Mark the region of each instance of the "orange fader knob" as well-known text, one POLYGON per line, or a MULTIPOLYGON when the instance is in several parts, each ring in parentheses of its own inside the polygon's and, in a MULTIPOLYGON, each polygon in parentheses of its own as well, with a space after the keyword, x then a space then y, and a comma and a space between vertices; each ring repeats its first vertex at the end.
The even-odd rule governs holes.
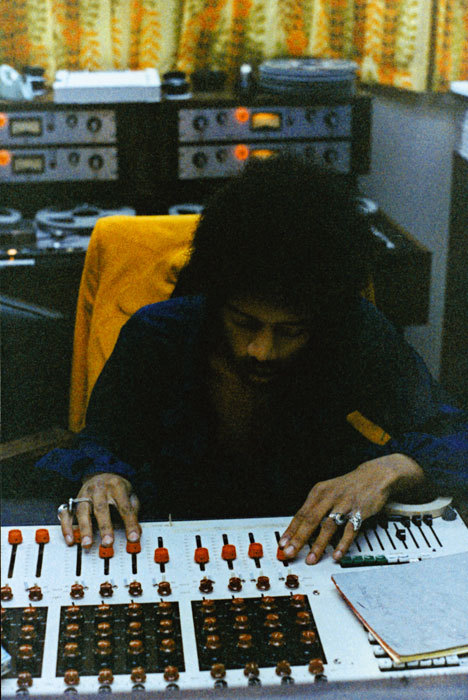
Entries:
POLYGON ((286 559, 286 557, 284 553, 284 549, 278 547, 277 552, 277 559, 280 561, 285 561, 286 559))
POLYGON ((234 545, 230 544, 225 544, 222 548, 222 559, 229 561, 236 559, 236 549, 234 545))
POLYGON ((104 559, 108 558, 112 558, 114 555, 114 550, 112 546, 106 546, 100 545, 99 548, 99 557, 104 559))
POLYGON ((81 533, 79 529, 77 528, 76 527, 73 531, 73 536, 75 544, 81 544, 81 533))
POLYGON ((45 544, 49 542, 50 541, 50 537, 49 532, 47 529, 41 529, 43 528, 36 530, 35 536, 35 540, 37 544, 45 544))
POLYGON ((155 549, 154 555, 154 559, 155 563, 160 564, 165 564, 169 562, 169 553, 167 548, 163 547, 159 547, 155 549))
POLYGON ((256 542, 254 542, 249 545, 248 556, 253 559, 258 558, 262 558, 263 556, 263 548, 261 544, 256 542))
POLYGON ((209 553, 207 548, 203 547, 197 547, 195 550, 194 559, 197 564, 204 564, 208 562, 209 560, 209 553))
POLYGON ((133 542, 127 541, 126 545, 126 549, 127 553, 132 554, 137 554, 141 552, 141 545, 139 541, 135 542, 133 542))
POLYGON ((9 531, 8 536, 8 543, 12 545, 17 544, 21 544, 23 540, 21 530, 17 529, 14 529, 9 531))

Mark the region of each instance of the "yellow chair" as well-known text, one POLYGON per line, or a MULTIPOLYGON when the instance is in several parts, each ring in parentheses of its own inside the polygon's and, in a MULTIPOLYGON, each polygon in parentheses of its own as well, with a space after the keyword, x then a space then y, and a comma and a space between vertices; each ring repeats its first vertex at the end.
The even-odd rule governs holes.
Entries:
POLYGON ((158 216, 113 216, 99 219, 92 234, 85 260, 78 297, 74 337, 70 394, 69 429, 77 433, 83 428, 87 404, 95 382, 112 351, 121 328, 131 315, 144 305, 168 299, 174 287, 178 273, 187 260, 193 235, 199 215, 162 215, 158 216))

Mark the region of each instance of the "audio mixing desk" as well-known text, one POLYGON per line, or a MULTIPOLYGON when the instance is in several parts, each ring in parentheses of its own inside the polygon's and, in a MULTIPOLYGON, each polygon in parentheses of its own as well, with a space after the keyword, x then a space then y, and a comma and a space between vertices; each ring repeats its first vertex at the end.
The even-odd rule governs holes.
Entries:
POLYGON ((356 568, 412 566, 412 562, 468 551, 468 531, 458 513, 448 506, 439 517, 429 512, 380 518, 362 531, 340 566, 333 561, 329 550, 317 566, 305 565, 305 549, 294 562, 283 561, 277 542, 289 519, 267 519, 144 523, 140 546, 127 543, 123 531, 117 530, 113 549, 102 549, 97 542, 87 551, 80 546, 78 532, 75 546, 65 546, 59 526, 2 528, 2 641, 11 659, 9 671, 2 679, 3 697, 29 697, 132 693, 209 692, 226 688, 241 693, 270 688, 273 695, 282 687, 309 689, 336 683, 386 682, 389 678, 412 679, 450 677, 458 683, 468 675, 468 657, 460 653, 397 665, 373 639, 343 601, 330 578, 335 572, 355 572, 356 568))

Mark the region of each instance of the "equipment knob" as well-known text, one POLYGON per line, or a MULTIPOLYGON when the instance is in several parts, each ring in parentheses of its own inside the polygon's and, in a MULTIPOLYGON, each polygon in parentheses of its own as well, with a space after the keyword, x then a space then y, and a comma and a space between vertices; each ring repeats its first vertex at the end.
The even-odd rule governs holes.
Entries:
POLYGON ((258 677, 260 672, 258 664, 255 662, 248 662, 245 666, 244 671, 244 675, 248 677, 258 677))
POLYGON ((240 613, 244 611, 246 606, 245 604, 245 600, 242 598, 233 598, 231 602, 231 607, 230 609, 234 612, 236 612, 240 613))
POLYGON ((265 576, 259 576, 257 580, 257 584, 256 585, 257 589, 262 590, 269 590, 270 588, 270 584, 269 577, 265 576))
POLYGON ((225 677, 226 673, 225 665, 221 663, 216 663, 211 666, 210 672, 211 676, 215 679, 221 679, 225 677))
POLYGON ((236 549, 234 545, 230 544, 225 544, 222 548, 222 554, 221 552, 222 559, 226 560, 227 561, 231 561, 236 559, 236 549))
POLYGON ((263 610, 270 611, 276 609, 277 607, 274 597, 270 596, 264 596, 261 600, 260 606, 263 610))
POLYGON ((112 671, 110 668, 104 668, 100 670, 98 677, 98 681, 100 685, 110 685, 112 684, 114 679, 112 671))
POLYGON ((34 645, 37 639, 36 631, 34 625, 28 624, 22 626, 20 630, 20 634, 19 636, 22 643, 34 645))
POLYGON ((200 116, 195 117, 193 121, 193 126, 196 130, 200 132, 205 130, 209 123, 207 117, 203 115, 198 115, 200 116))
POLYGON ((113 617, 113 611, 111 606, 103 603, 97 607, 95 615, 95 621, 105 622, 110 621, 113 617))
POLYGON ((141 619, 143 616, 143 610, 141 604, 132 602, 127 606, 127 617, 133 619, 131 620, 141 619))
POLYGON ((173 634, 174 630, 173 629, 173 620, 169 618, 164 618, 160 620, 159 627, 158 631, 161 635, 166 636, 173 634))
POLYGON ((154 559, 155 563, 160 564, 165 564, 169 562, 169 556, 168 549, 164 547, 159 547, 155 549, 154 554, 154 559))
POLYGON ((162 596, 167 596, 171 594, 172 592, 171 586, 170 582, 166 581, 163 581, 158 584, 158 594, 162 596))
POLYGON ((170 655, 175 652, 176 648, 176 643, 174 639, 172 638, 164 638, 161 642, 159 649, 160 652, 167 655, 170 655))
POLYGON ((17 659, 22 670, 29 670, 34 662, 35 660, 35 655, 32 644, 22 644, 18 647, 17 654, 17 659))
POLYGON ((111 641, 108 639, 98 639, 96 646, 94 651, 97 662, 101 664, 108 664, 113 654, 113 649, 111 641))
POLYGON ((14 529, 9 531, 8 536, 8 543, 12 545, 17 544, 21 544, 23 540, 21 530, 17 529, 14 529))
POLYGON ((1 600, 6 601, 10 601, 13 597, 13 593, 11 587, 7 584, 3 586, 2 585, 0 594, 1 600))
POLYGON ((198 151, 193 155, 192 160, 193 163, 197 169, 202 169, 206 166, 208 159, 205 153, 201 151, 198 151))
POLYGON ((269 629, 276 629, 282 626, 281 625, 280 619, 278 615, 274 613, 270 613, 265 616, 264 626, 269 629))
POLYGON ((235 617, 234 624, 233 626, 235 630, 247 630, 250 626, 249 619, 247 615, 236 615, 235 617))
POLYGON ((327 126, 332 129, 336 128, 339 122, 338 114, 334 111, 330 111, 325 115, 324 120, 327 126))
POLYGON ((113 629, 111 623, 107 622, 101 622, 97 624, 96 630, 96 634, 98 638, 103 639, 111 639, 113 635, 113 629))
POLYGON ((142 595, 143 592, 141 583, 137 581, 134 581, 130 583, 128 587, 130 596, 134 597, 138 597, 142 595))
POLYGON ((101 544, 99 547, 99 557, 105 559, 109 559, 113 557, 114 555, 114 551, 113 546, 105 546, 101 544))
POLYGON ((311 616, 309 612, 304 610, 302 611, 298 611, 296 617, 295 622, 298 626, 303 627, 309 627, 311 624, 311 616))
POLYGON ((50 537, 49 532, 47 529, 41 528, 36 531, 35 536, 35 540, 37 544, 45 544, 49 542, 50 541, 50 537))
POLYGON ((157 609, 157 613, 162 616, 168 616, 172 615, 172 603, 169 601, 160 601, 158 604, 157 609))
POLYGON ((177 667, 175 666, 169 665, 165 668, 164 673, 164 680, 167 682, 174 682, 178 680, 179 676, 179 672, 177 667))
POLYGON ((138 667, 133 668, 131 674, 131 681, 136 684, 140 684, 145 682, 146 680, 146 673, 144 668, 140 666, 136 666, 138 667))
POLYGON ((132 639, 138 639, 142 636, 144 632, 142 622, 134 620, 130 622, 127 628, 126 632, 128 637, 132 639))
POLYGON ((132 639, 128 644, 127 650, 127 654, 131 663, 140 663, 144 656, 145 651, 143 641, 140 639, 132 639))
POLYGON ((65 120, 66 121, 66 125, 70 128, 74 128, 76 127, 78 123, 78 119, 76 114, 72 113, 68 114, 65 120))
POLYGON ((99 132, 102 127, 102 123, 101 119, 95 116, 88 118, 86 126, 88 130, 92 133, 96 133, 99 132))
POLYGON ((305 646, 309 646, 313 645, 316 641, 316 635, 314 631, 309 629, 310 630, 303 630, 301 633, 300 642, 305 646))
POLYGON ((228 586, 229 590, 236 592, 240 591, 242 588, 242 582, 240 578, 238 577, 231 577, 229 581, 228 586))
POLYGON ((27 590, 29 591, 28 596, 31 601, 38 601, 42 599, 43 595, 41 589, 38 585, 33 585, 27 590))
POLYGON ((308 665, 308 669, 311 674, 318 675, 323 673, 324 669, 323 661, 319 658, 315 658, 310 660, 308 665))
POLYGON ((203 623, 203 631, 205 632, 209 632, 211 633, 216 631, 217 627, 217 618, 215 617, 206 617, 203 623))
POLYGON ((279 631, 274 631, 276 632, 272 632, 269 638, 269 645, 275 647, 279 647, 284 645, 284 635, 283 633, 279 631))
POLYGON ((252 542, 249 546, 248 553, 249 558, 258 559, 263 557, 263 547, 261 543, 256 542, 252 542))
POLYGON ((78 684, 80 680, 79 674, 78 670, 74 669, 69 669, 65 671, 64 677, 64 681, 66 685, 73 686, 78 684))
POLYGON ((200 582, 199 588, 200 592, 205 593, 211 593, 213 590, 213 582, 210 578, 204 577, 200 582))
POLYGON ((215 612, 215 602, 211 600, 203 600, 201 604, 201 608, 202 614, 207 615, 209 616, 214 614, 215 612))
POLYGON ((141 545, 140 541, 134 542, 127 541, 126 545, 126 549, 127 553, 132 554, 137 554, 141 552, 141 545))
POLYGON ((237 648, 242 650, 244 651, 252 648, 253 644, 253 639, 251 634, 249 634, 243 633, 239 635, 237 644, 237 648))
POLYGON ((74 642, 67 642, 64 647, 63 652, 63 656, 64 660, 67 665, 67 668, 79 667, 82 657, 80 649, 78 643, 74 642))
POLYGON ((74 599, 80 599, 84 597, 84 586, 81 584, 75 583, 77 584, 72 584, 70 592, 70 596, 74 599))
POLYGON ((288 574, 286 578, 285 584, 287 588, 294 589, 298 588, 299 586, 299 579, 297 575, 292 574, 288 574))
MULTIPOLYGON (((228 152, 227 150, 223 148, 218 148, 215 155, 216 159, 219 163, 223 163, 226 162, 228 156, 228 152)), ((229 546, 234 546, 232 545, 226 545, 229 546)))
POLYGON ((290 676, 291 672, 291 667, 288 661, 284 660, 279 662, 278 663, 275 670, 275 671, 278 676, 282 677, 286 676, 290 676))
POLYGON ((305 607, 305 595, 303 594, 296 594, 291 596, 290 603, 291 607, 298 609, 304 609, 305 607))
POLYGON ((31 673, 27 671, 23 671, 18 674, 17 683, 18 687, 22 690, 26 690, 27 688, 32 686, 33 681, 31 673))
POLYGON ((210 651, 215 651, 217 650, 221 647, 221 643, 219 635, 215 635, 213 634, 207 636, 205 642, 205 648, 210 651))
POLYGON ((80 607, 76 605, 71 605, 66 608, 65 615, 69 622, 75 622, 80 623, 83 619, 83 613, 80 607))
POLYGON ((23 622, 28 623, 34 623, 38 618, 38 613, 37 609, 32 606, 23 609, 22 616, 22 618, 23 622))
POLYGON ((90 168, 95 171, 101 170, 104 164, 104 160, 103 157, 99 154, 93 154, 93 155, 89 157, 88 162, 90 168))
POLYGON ((111 597, 113 594, 113 585, 109 582, 104 582, 100 584, 100 596, 104 598, 107 597, 111 597))

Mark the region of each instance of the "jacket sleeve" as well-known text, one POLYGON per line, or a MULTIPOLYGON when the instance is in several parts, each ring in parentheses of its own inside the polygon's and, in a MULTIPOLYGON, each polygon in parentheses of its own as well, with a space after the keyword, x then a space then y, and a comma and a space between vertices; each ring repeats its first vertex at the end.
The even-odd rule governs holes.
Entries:
POLYGON ((360 383, 363 408, 362 412, 383 428, 391 437, 384 445, 370 447, 370 455, 378 456, 384 454, 400 453, 405 454, 417 461, 430 479, 445 487, 468 487, 468 415, 448 398, 442 387, 434 380, 422 359, 385 318, 374 309, 366 307, 361 350, 360 383))

